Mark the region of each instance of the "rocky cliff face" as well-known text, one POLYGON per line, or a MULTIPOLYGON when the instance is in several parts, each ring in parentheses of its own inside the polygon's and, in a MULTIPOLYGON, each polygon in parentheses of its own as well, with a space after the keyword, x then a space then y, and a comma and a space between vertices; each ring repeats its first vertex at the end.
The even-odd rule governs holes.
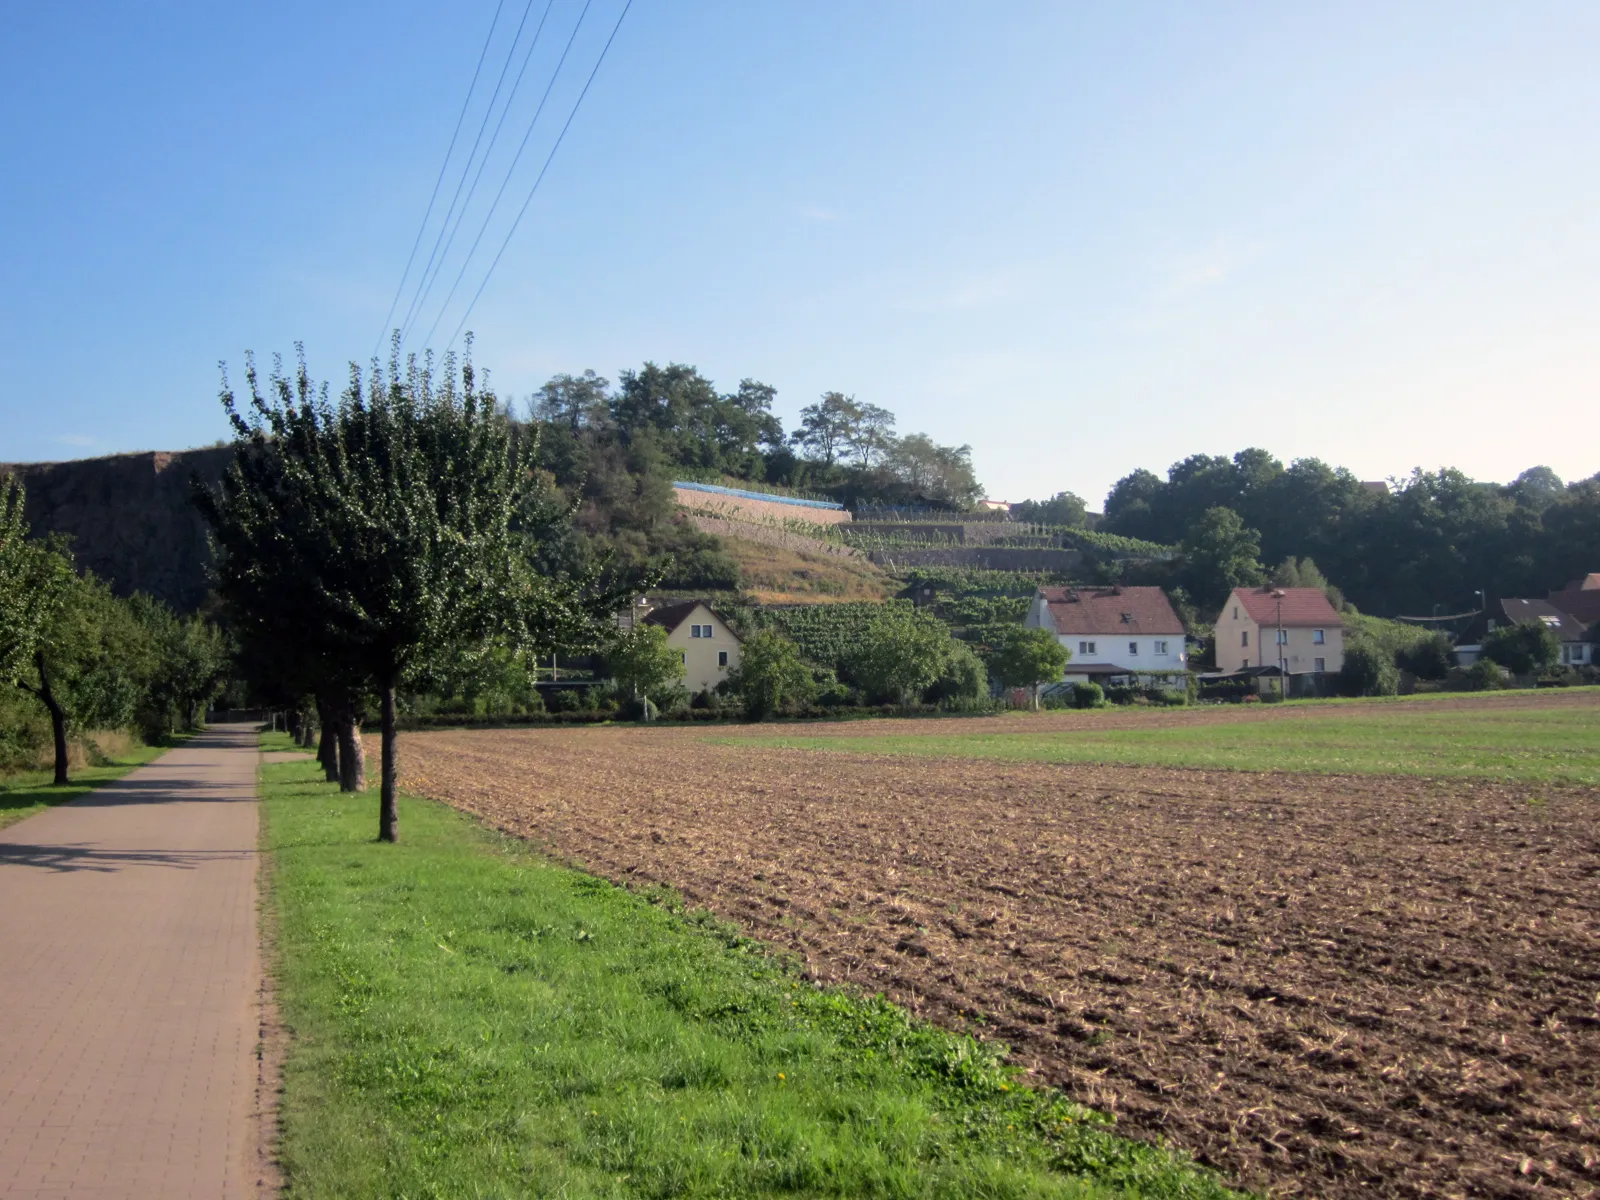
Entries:
POLYGON ((210 554, 204 523, 190 499, 193 478, 214 485, 227 465, 232 450, 222 447, 178 452, 153 452, 65 462, 0 465, 0 474, 16 473, 27 487, 26 513, 34 534, 59 533, 68 537, 78 567, 109 581, 119 595, 140 591, 156 596, 181 611, 197 609, 207 595, 210 554))

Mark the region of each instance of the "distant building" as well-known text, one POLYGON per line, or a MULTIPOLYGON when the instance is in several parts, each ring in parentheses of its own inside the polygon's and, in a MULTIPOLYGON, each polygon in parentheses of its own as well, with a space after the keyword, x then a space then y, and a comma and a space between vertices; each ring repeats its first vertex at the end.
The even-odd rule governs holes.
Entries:
POLYGON ((1341 618, 1320 588, 1235 588, 1214 623, 1216 667, 1220 673, 1265 667, 1277 668, 1281 661, 1285 674, 1332 674, 1342 669, 1344 657, 1344 631, 1341 618))
MULTIPOLYGON (((1563 665, 1582 666, 1600 662, 1600 648, 1595 645, 1600 631, 1550 600, 1531 598, 1504 598, 1494 602, 1488 611, 1480 616, 1455 648, 1455 657, 1459 665, 1470 666, 1481 656, 1481 643, 1485 635, 1498 629, 1529 622, 1539 623, 1554 632, 1560 644, 1558 662, 1563 665)), ((1572 601, 1572 596, 1565 590, 1550 595, 1572 601)), ((1584 590, 1578 585, 1571 585, 1570 591, 1583 596, 1584 590)), ((1590 589, 1589 594, 1600 596, 1600 589, 1590 589)))
POLYGON ((740 662, 741 639, 701 600, 690 600, 648 610, 642 618, 642 624, 660 626, 666 630, 668 644, 680 651, 685 667, 685 682, 690 691, 695 693, 716 688, 740 662))
POLYGON ((1547 598, 1550 604, 1587 626, 1600 622, 1600 573, 1590 573, 1583 578, 1572 582, 1562 589, 1549 592, 1547 598))
POLYGON ((1187 657, 1184 626, 1160 587, 1112 587, 1044 587, 1037 590, 1024 621, 1025 627, 1051 630, 1073 656, 1065 669, 1064 682, 1119 682, 1129 680, 1133 673, 1161 672, 1170 688, 1186 686, 1187 657))
POLYGON ((980 499, 977 504, 978 510, 988 512, 1010 512, 1012 507, 1010 502, 988 499, 980 499))

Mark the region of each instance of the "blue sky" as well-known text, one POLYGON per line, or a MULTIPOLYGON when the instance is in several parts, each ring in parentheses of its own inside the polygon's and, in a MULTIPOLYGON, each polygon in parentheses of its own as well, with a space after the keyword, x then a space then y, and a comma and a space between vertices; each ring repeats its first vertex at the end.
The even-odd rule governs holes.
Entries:
MULTIPOLYGON (((1571 479, 1600 470, 1590 423, 1600 384, 1600 6, 1590 3, 1123 4, 636 0, 582 110, 468 324, 500 394, 522 397, 553 373, 685 360, 730 390, 746 375, 776 385, 785 421, 826 389, 856 394, 944 442, 969 443, 990 494, 1014 500, 1071 488, 1095 503, 1128 470, 1258 444, 1286 459, 1314 454, 1372 479, 1446 464, 1501 481, 1538 462, 1571 479)), ((400 0, 382 6, 328 3, 11 6, 1 50, 0 462, 204 444, 224 436, 215 364, 305 344, 315 372, 335 381, 377 341, 496 6, 494 0, 428 6, 400 0)), ((464 289, 470 295, 623 4, 594 0, 464 289)), ((551 0, 550 18, 431 306, 437 307, 583 2, 551 0)), ((506 0, 484 75, 492 85, 524 1, 506 0)), ((460 296, 433 340, 443 344, 460 316, 460 296)))

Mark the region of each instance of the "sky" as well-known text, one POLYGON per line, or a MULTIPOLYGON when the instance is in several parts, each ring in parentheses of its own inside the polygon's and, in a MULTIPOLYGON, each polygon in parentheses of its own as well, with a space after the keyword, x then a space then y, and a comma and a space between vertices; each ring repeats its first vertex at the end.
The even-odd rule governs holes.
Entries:
POLYGON ((1134 469, 1259 445, 1285 460, 1315 456, 1374 480, 1447 465, 1499 482, 1541 463, 1570 480, 1600 472, 1600 444, 1590 431, 1600 380, 1600 4, 1574 3, 954 3, 941 0, 632 0, 558 1, 151 3, 10 6, 0 55, 0 462, 203 445, 226 437, 218 374, 303 344, 313 373, 337 386, 377 349, 482 53, 484 63, 409 281, 414 285, 460 178, 472 199, 406 346, 445 349, 463 316, 498 393, 519 401, 553 374, 686 361, 730 392, 747 376, 775 386, 785 423, 829 389, 891 409, 901 430, 968 445, 989 495, 1013 501, 1071 489, 1097 507, 1114 480, 1134 469), (536 193, 528 192, 614 27, 617 32, 536 193), (570 36, 571 48, 515 169, 507 172, 570 36), (481 128, 482 177, 473 191, 465 153, 481 128))

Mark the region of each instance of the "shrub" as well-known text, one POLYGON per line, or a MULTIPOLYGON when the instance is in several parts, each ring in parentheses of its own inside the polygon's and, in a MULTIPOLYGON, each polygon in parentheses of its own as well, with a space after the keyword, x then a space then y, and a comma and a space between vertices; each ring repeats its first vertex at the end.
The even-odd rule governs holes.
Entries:
POLYGON ((1342 695, 1351 696, 1395 695, 1398 691, 1399 673, 1391 657, 1375 647, 1361 642, 1347 647, 1343 667, 1339 673, 1338 688, 1342 695))
POLYGON ((1110 703, 1124 706, 1133 704, 1135 700, 1139 695, 1138 689, 1129 685, 1111 685, 1104 689, 1105 699, 1110 703))
POLYGON ((1485 636, 1482 642, 1482 656, 1504 666, 1517 674, 1534 674, 1555 664, 1559 656, 1560 643, 1555 631, 1538 621, 1525 621, 1515 625, 1493 630, 1485 636))
POLYGON ((1452 648, 1449 638, 1441 633, 1433 633, 1396 654, 1398 665, 1421 680, 1442 680, 1448 676, 1452 666, 1452 648))
POLYGON ((1080 709, 1089 709, 1101 707, 1105 704, 1105 693, 1101 686, 1092 682, 1079 682, 1072 685, 1071 692, 1071 699, 1073 707, 1080 709))
POLYGON ((556 713, 580 711, 585 708, 585 696, 588 689, 552 689, 546 699, 546 706, 550 712, 556 713))
POLYGON ((1496 690, 1511 686, 1505 671, 1499 664, 1487 658, 1481 658, 1475 663, 1459 673, 1459 685, 1465 690, 1473 691, 1496 690))

